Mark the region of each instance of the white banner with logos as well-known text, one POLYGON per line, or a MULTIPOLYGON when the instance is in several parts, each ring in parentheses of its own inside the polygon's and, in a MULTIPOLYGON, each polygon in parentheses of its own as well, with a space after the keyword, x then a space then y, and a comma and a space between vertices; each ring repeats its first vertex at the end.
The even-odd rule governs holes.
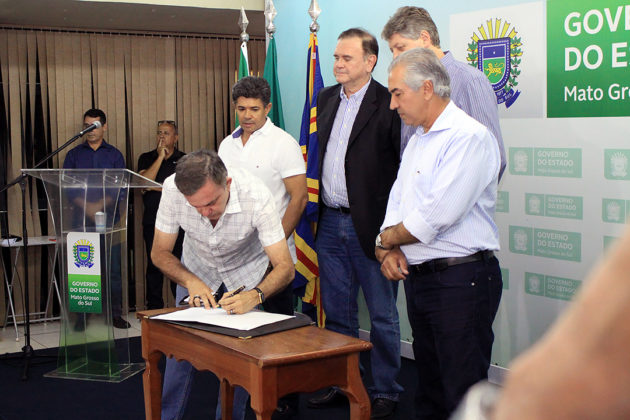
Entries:
MULTIPOLYGON (((621 232, 630 208, 628 127, 630 120, 627 116, 609 117, 602 114, 579 118, 570 116, 573 108, 563 108, 562 100, 554 96, 556 79, 549 76, 567 72, 561 62, 554 59, 564 50, 556 36, 548 40, 548 32, 562 31, 568 15, 581 16, 589 12, 577 3, 550 1, 473 11, 450 16, 450 49, 456 59, 484 69, 495 88, 499 104, 502 131, 508 158, 508 167, 500 184, 496 218, 501 238, 500 261, 504 277, 504 294, 495 326, 496 337, 492 361, 496 365, 506 367, 512 359, 540 338, 573 298, 593 266, 607 247, 621 232), (552 102, 557 110, 550 118, 547 108, 552 102)), ((607 68, 603 66, 590 76, 607 78, 607 68)), ((605 0, 615 12, 617 1, 605 0)), ((588 43, 588 33, 583 32, 580 40, 588 43)))

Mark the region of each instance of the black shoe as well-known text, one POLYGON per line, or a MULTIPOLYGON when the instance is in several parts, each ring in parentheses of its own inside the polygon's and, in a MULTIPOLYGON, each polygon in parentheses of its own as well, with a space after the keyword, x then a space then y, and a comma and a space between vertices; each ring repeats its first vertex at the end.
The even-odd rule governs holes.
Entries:
POLYGON ((324 394, 319 396, 308 399, 307 404, 308 408, 326 408, 340 405, 347 401, 347 399, 343 393, 335 388, 329 388, 324 394))
POLYGON ((117 317, 113 317, 113 326, 116 328, 123 329, 127 329, 131 327, 131 324, 125 320, 120 316, 115 316, 117 317))
POLYGON ((383 418, 391 416, 395 410, 397 406, 397 402, 389 399, 383 398, 376 398, 372 401, 371 408, 371 414, 370 419, 376 419, 383 418))
POLYGON ((290 420, 294 418, 297 414, 297 410, 293 408, 286 404, 284 404, 281 406, 279 405, 272 414, 271 420, 290 420))
POLYGON ((77 332, 81 332, 85 330, 85 323, 84 319, 80 318, 79 320, 78 318, 74 325, 74 331, 77 332))
POLYGON ((84 313, 78 314, 78 315, 74 325, 74 331, 79 332, 81 332, 85 330, 87 322, 87 318, 84 313))

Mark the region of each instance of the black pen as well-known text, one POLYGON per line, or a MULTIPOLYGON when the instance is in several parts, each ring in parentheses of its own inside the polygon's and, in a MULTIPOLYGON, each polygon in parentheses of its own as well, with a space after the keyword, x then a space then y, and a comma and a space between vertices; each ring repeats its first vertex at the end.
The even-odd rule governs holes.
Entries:
POLYGON ((232 297, 238 294, 244 290, 246 286, 242 285, 233 292, 231 293, 227 296, 225 297, 232 297))

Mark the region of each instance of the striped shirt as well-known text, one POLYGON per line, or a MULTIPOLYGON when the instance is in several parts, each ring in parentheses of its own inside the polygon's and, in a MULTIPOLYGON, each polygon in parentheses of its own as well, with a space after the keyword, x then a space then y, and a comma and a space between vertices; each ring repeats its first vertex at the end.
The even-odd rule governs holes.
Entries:
MULTIPOLYGON (((506 157, 503 139, 501 134, 496 97, 491 85, 485 75, 480 71, 465 63, 456 60, 448 50, 440 61, 446 69, 450 77, 451 99, 457 106, 469 115, 487 127, 494 136, 500 149, 501 165, 499 176, 500 179, 506 166, 506 157)), ((401 159, 404 149, 417 128, 402 123, 401 134, 401 159)))
POLYGON ((340 207, 349 207, 345 173, 345 160, 349 139, 353 125, 366 92, 372 78, 359 90, 348 98, 344 92, 344 88, 340 89, 340 95, 341 101, 335 117, 329 140, 327 144, 324 159, 321 176, 323 188, 322 199, 326 206, 335 208, 340 207))
POLYGON ((410 264, 418 264, 438 258, 466 256, 482 250, 499 250, 498 229, 493 220, 495 209, 500 158, 495 139, 485 127, 469 116, 450 101, 428 132, 418 129, 409 142, 389 198, 386 215, 381 230, 402 222, 405 228, 421 242, 400 246, 410 264))
POLYGON ((266 270, 269 261, 263 248, 276 243, 284 239, 284 232, 271 194, 262 181, 242 169, 228 168, 228 173, 232 180, 228 202, 225 211, 218 220, 215 227, 193 207, 188 202, 185 197, 177 188, 174 182, 174 174, 164 181, 161 200, 156 219, 156 229, 169 234, 177 233, 180 226, 186 233, 183 245, 182 264, 213 290, 217 291, 222 282, 231 291, 245 284, 247 291, 259 284, 266 270))

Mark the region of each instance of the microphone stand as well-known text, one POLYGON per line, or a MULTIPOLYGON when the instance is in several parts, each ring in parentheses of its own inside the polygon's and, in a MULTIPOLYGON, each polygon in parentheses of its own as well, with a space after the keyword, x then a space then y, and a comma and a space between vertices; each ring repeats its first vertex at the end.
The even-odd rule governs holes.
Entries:
MULTIPOLYGON (((22 198, 21 202, 22 206, 22 230, 23 252, 24 286, 25 333, 25 344, 22 348, 22 355, 24 362, 23 371, 21 379, 24 381, 28 380, 28 371, 34 352, 30 342, 30 323, 29 292, 28 255, 28 242, 26 216, 26 202, 25 198, 26 192, 26 179, 29 176, 23 173, 0 189, 0 193, 2 193, 12 186, 19 183, 21 188, 22 198)), ((33 169, 37 168, 88 132, 99 126, 94 126, 93 128, 84 130, 74 136, 61 146, 54 151, 50 153, 34 165, 33 169)))

